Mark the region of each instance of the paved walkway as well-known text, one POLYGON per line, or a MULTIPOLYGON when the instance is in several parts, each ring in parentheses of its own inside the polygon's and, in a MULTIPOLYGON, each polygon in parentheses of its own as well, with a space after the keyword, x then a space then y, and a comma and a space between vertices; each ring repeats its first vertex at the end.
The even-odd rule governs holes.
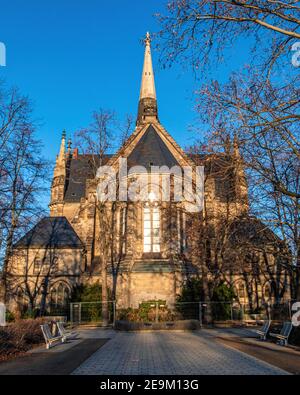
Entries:
POLYGON ((150 332, 124 333, 116 333, 116 335, 75 370, 72 374, 81 375, 99 375, 103 374, 120 375, 164 375, 190 375, 194 374, 201 375, 217 374, 222 375, 230 374, 237 375, 278 375, 287 374, 287 372, 226 345, 219 343, 213 337, 202 332, 150 332))

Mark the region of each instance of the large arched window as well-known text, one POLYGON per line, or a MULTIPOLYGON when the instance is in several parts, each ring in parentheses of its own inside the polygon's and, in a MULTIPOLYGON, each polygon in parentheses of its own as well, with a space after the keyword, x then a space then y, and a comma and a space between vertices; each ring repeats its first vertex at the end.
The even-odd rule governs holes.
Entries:
POLYGON ((65 283, 61 282, 57 283, 52 287, 51 292, 51 305, 57 307, 65 307, 68 303, 70 296, 70 289, 65 283))
POLYGON ((144 215, 143 221, 144 225, 144 234, 143 232, 144 240, 144 253, 160 253, 161 249, 160 248, 160 212, 159 207, 157 203, 154 204, 146 203, 144 207, 144 211, 143 215, 144 215))

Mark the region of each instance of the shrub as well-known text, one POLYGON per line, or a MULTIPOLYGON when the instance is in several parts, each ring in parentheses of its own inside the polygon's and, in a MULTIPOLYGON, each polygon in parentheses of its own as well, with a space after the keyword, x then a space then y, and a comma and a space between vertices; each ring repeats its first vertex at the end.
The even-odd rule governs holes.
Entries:
POLYGON ((41 344, 43 341, 43 337, 40 326, 44 321, 40 319, 34 320, 31 319, 27 320, 20 320, 7 326, 0 329, 0 358, 5 359, 14 355, 27 351, 37 344, 41 344))
POLYGON ((15 321, 15 317, 13 313, 11 311, 7 310, 6 313, 6 322, 9 323, 13 322, 15 321))
POLYGON ((227 320, 231 318, 231 304, 234 300, 236 296, 235 295, 233 288, 229 286, 222 281, 218 286, 214 288, 212 300, 219 303, 213 303, 212 307, 214 319, 219 320, 227 320))
POLYGON ((118 310, 117 319, 122 321, 139 322, 152 322, 156 321, 156 314, 158 314, 158 320, 160 322, 173 320, 173 314, 168 308, 166 302, 167 301, 160 300, 156 301, 146 301, 141 303, 137 309, 130 308, 118 310), (158 312, 157 309, 157 305, 158 303, 158 312))
MULTIPOLYGON (((71 297, 71 302, 76 303, 83 303, 81 307, 81 320, 88 322, 92 321, 93 322, 100 321, 102 314, 102 307, 101 303, 102 299, 102 289, 100 283, 96 283, 92 285, 82 284, 77 286, 73 289, 71 297), (94 303, 98 301, 100 303, 94 303)), ((113 312, 113 304, 109 303, 108 307, 110 316, 112 316, 113 312)), ((109 299, 111 299, 110 293, 108 295, 109 299)))
POLYGON ((71 301, 76 303, 79 302, 101 302, 102 298, 102 289, 100 283, 96 283, 92 285, 86 285, 80 284, 82 285, 78 285, 73 289, 71 297, 71 301))

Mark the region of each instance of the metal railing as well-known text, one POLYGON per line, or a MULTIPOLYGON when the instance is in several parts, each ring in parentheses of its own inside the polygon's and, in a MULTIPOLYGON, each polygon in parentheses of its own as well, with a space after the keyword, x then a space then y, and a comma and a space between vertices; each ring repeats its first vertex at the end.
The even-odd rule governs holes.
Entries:
MULTIPOLYGON (((217 322, 242 322, 249 321, 254 323, 263 320, 269 319, 283 321, 291 319, 291 301, 274 304, 266 303, 255 309, 248 304, 241 304, 237 302, 206 302, 202 301, 198 302, 177 302, 171 305, 163 301, 142 301, 138 306, 126 308, 117 307, 116 301, 107 301, 107 320, 109 324, 114 325, 115 321, 119 320, 134 322, 170 322, 184 320, 195 320, 199 321, 201 326, 205 324, 217 322)), ((72 302, 70 306, 68 318, 74 324, 102 323, 103 319, 102 315, 103 311, 103 302, 72 302)))
POLYGON ((115 310, 115 301, 108 301, 106 302, 86 302, 70 303, 70 321, 74 324, 82 324, 99 323, 103 322, 103 307, 106 303, 107 318, 108 324, 114 325, 116 313, 115 310))

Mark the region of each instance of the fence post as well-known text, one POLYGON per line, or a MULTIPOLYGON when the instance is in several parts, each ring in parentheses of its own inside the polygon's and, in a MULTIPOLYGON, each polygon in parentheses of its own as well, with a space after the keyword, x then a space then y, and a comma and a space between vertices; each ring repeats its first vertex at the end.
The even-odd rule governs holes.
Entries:
POLYGON ((199 314, 200 328, 202 328, 202 306, 200 301, 199 303, 199 314))
POLYGON ((70 303, 70 320, 73 325, 73 303, 70 303))
POLYGON ((78 316, 79 324, 81 324, 81 303, 79 303, 79 309, 78 316))
POLYGON ((156 302, 156 323, 158 323, 158 302, 156 302))
POLYGON ((113 304, 113 328, 115 328, 116 314, 116 301, 114 301, 113 304))

